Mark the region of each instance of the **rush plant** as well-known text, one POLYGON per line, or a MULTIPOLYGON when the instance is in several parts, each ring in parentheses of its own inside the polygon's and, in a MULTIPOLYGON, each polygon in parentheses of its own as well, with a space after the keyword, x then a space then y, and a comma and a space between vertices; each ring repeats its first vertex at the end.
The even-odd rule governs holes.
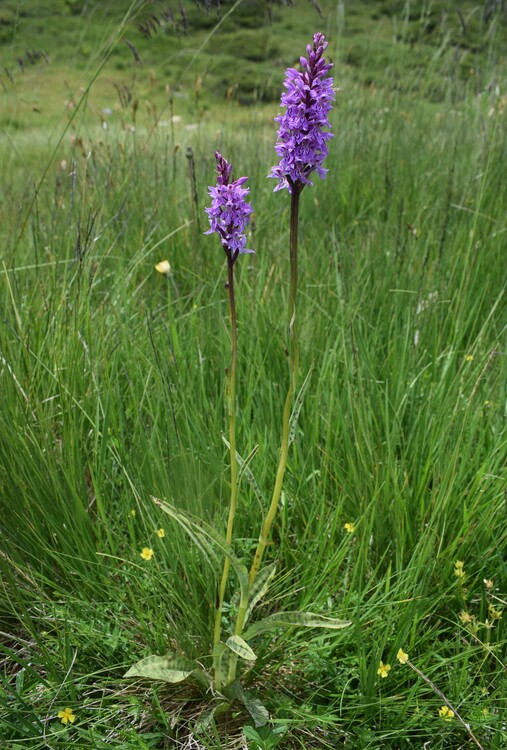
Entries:
POLYGON ((246 228, 253 208, 246 200, 249 190, 244 185, 246 176, 233 181, 232 166, 216 151, 217 185, 208 189, 213 203, 206 210, 210 223, 208 234, 217 233, 226 255, 231 331, 231 366, 227 373, 226 389, 229 425, 227 445, 229 450, 231 491, 227 526, 225 536, 205 522, 163 500, 152 498, 157 505, 182 527, 210 564, 217 578, 217 592, 212 645, 212 671, 201 667, 206 657, 196 662, 174 653, 161 656, 150 656, 138 662, 127 673, 127 677, 137 676, 177 683, 192 677, 208 689, 217 699, 201 718, 201 725, 208 723, 215 715, 228 709, 235 700, 243 703, 258 727, 268 722, 268 712, 258 699, 250 695, 237 677, 238 658, 251 666, 257 658, 253 641, 259 634, 277 629, 310 628, 342 629, 351 623, 344 620, 302 611, 280 611, 249 624, 252 612, 266 594, 277 570, 274 563, 263 564, 265 552, 280 501, 289 452, 311 371, 297 393, 299 359, 296 320, 296 304, 298 280, 298 248, 299 198, 305 186, 310 186, 313 172, 324 178, 327 172, 322 166, 327 154, 327 143, 332 136, 328 115, 334 100, 333 79, 327 75, 332 66, 323 59, 327 43, 322 34, 316 33, 307 48, 307 56, 300 58, 301 70, 287 69, 281 105, 286 111, 274 119, 279 123, 278 140, 275 148, 280 160, 268 176, 278 179, 275 191, 287 188, 291 197, 290 230, 290 271, 287 331, 289 343, 289 382, 283 410, 281 444, 271 501, 262 520, 257 546, 249 569, 234 551, 234 524, 238 503, 238 492, 242 477, 257 487, 250 467, 256 448, 244 459, 236 450, 236 413, 237 333, 234 285, 234 266, 240 255, 253 252, 247 248, 246 228), (236 615, 224 623, 224 603, 231 567, 239 583, 239 602, 236 615))

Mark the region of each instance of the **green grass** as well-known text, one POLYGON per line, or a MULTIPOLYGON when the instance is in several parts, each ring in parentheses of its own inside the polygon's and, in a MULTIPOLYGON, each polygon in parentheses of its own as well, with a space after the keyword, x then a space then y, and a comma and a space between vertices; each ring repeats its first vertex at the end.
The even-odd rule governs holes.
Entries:
MULTIPOLYGON (((213 180, 213 150, 219 150, 248 176, 255 212, 254 257, 238 261, 238 449, 244 456, 259 444, 252 468, 266 499, 272 490, 288 374, 285 356, 289 201, 264 178, 274 161, 275 105, 212 101, 221 57, 209 57, 209 77, 202 76, 203 116, 192 92, 200 57, 183 77, 172 110, 183 119, 171 126, 164 86, 167 50, 150 75, 106 64, 64 135, 70 112, 56 81, 72 80, 73 91, 93 80, 103 52, 84 66, 39 63, 7 85, 2 143, 0 314, 0 654, 0 735, 6 748, 191 748, 188 729, 208 701, 196 691, 123 679, 124 672, 140 657, 177 649, 195 658, 210 653, 216 581, 180 529, 161 514, 149 495, 165 498, 224 529, 229 501, 227 450, 220 435, 226 428, 225 370, 229 365, 229 337, 223 254, 214 237, 204 237, 206 188, 213 180), (139 86, 150 105, 117 107, 103 130, 98 111, 114 85, 139 86), (194 149, 200 226, 194 224, 185 149, 194 149), (48 112, 29 114, 25 94, 41 95, 34 81, 47 89, 48 112), (56 714, 68 706, 75 711, 76 723, 63 727, 56 714), (153 267, 167 257, 173 276, 160 276, 153 267), (144 545, 155 549, 149 563, 139 556, 144 545)), ((442 699, 395 655, 401 646, 466 720, 485 749, 505 748, 507 635, 505 333, 505 70, 494 45, 504 32, 499 21, 479 57, 474 77, 496 82, 478 96, 478 81, 450 74, 437 28, 428 33, 429 66, 423 76, 408 53, 409 35, 424 27, 424 13, 411 19, 402 3, 377 3, 326 14, 322 26, 338 59, 362 52, 334 72, 340 86, 326 180, 303 192, 301 202, 301 272, 298 308, 302 376, 316 363, 289 461, 282 506, 266 556, 279 570, 261 613, 298 608, 352 620, 352 627, 335 633, 293 631, 255 640, 258 662, 245 679, 270 710, 272 722, 265 730, 246 730, 249 747, 395 749, 476 747, 458 721, 439 718, 442 699), (376 675, 380 660, 393 666, 386 680, 376 675), (455 576, 455 561, 464 561, 465 579, 455 576)), ((279 66, 270 65, 275 92, 296 55, 294 38, 307 42, 311 8, 304 15, 282 8, 259 38, 281 47, 279 66)), ((122 14, 81 3, 82 30, 56 15, 95 49, 119 28, 122 14)), ((236 551, 248 562, 255 546, 261 514, 257 499, 245 483, 240 490, 236 551)), ((198 740, 209 750, 239 746, 247 717, 240 713, 221 720, 198 740)), ((248 22, 234 12, 219 55, 252 49, 248 22)), ((21 32, 37 22, 12 1, 0 12, 13 14, 21 32)), ((265 82, 264 64, 243 58, 236 72, 239 81, 250 63, 265 82)), ((163 49, 168 40, 157 35, 140 53, 163 49)), ((180 43, 200 45, 213 26, 180 43)), ((469 34, 480 14, 469 12, 469 34)))

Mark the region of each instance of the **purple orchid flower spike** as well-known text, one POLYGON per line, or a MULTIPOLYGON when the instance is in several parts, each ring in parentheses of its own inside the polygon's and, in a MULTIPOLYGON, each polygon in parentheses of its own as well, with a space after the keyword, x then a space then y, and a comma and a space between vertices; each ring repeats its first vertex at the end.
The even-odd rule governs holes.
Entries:
POLYGON ((246 248, 246 236, 245 231, 253 211, 252 206, 244 199, 249 193, 249 188, 242 188, 248 177, 242 177, 232 182, 232 167, 219 152, 215 152, 217 175, 217 185, 209 188, 209 193, 212 198, 212 203, 210 207, 205 209, 210 221, 210 228, 205 234, 217 233, 229 261, 233 264, 236 260, 239 254, 252 253, 255 251, 246 248))
POLYGON ((277 116, 274 121, 279 122, 278 139, 275 149, 280 159, 279 164, 271 169, 269 176, 278 180, 275 191, 286 188, 292 193, 294 189, 300 192, 305 185, 313 185, 309 177, 314 170, 323 179, 328 171, 321 166, 328 153, 327 142, 334 135, 322 129, 330 127, 328 113, 332 108, 335 97, 332 78, 327 75, 333 65, 325 62, 323 54, 328 44, 323 34, 317 32, 313 38, 313 45, 307 45, 307 58, 300 57, 302 72, 292 68, 287 69, 284 85, 287 90, 281 97, 281 106, 286 108, 286 112, 277 116))

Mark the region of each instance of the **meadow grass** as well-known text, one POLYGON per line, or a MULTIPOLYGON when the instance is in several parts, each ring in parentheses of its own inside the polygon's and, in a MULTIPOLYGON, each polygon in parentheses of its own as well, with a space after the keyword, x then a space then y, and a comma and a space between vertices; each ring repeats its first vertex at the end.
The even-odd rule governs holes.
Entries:
MULTIPOLYGON (((354 625, 336 633, 285 632, 254 642, 258 660, 245 679, 270 710, 271 725, 255 731, 239 710, 194 739, 191 727, 207 701, 196 689, 126 681, 124 671, 143 655, 178 650, 194 658, 210 652, 217 584, 198 552, 149 499, 155 494, 225 529, 229 496, 225 376, 230 350, 223 253, 213 238, 203 237, 207 186, 213 182, 214 150, 220 150, 249 181, 256 218, 250 244, 257 253, 237 267, 236 289, 239 349, 237 447, 242 456, 260 446, 251 466, 266 504, 276 470, 282 407, 287 387, 286 330, 289 201, 264 177, 275 162, 273 107, 217 109, 194 129, 155 127, 149 116, 136 127, 98 127, 85 118, 58 143, 63 129, 12 130, 2 144, 3 178, 0 356, 0 571, 0 735, 6 748, 271 748, 422 748, 454 750, 475 745, 457 720, 439 717, 442 699, 396 655, 401 647, 467 721, 484 749, 501 750, 507 741, 506 615, 507 579, 505 385, 505 106, 493 90, 478 96, 471 86, 439 103, 421 97, 417 75, 412 92, 362 87, 350 76, 338 96, 326 179, 301 195, 299 328, 302 375, 315 364, 289 460, 280 512, 266 556, 277 561, 277 577, 261 612, 298 609, 349 619, 354 625), (200 228, 196 227, 185 147, 194 151, 200 228), (77 721, 63 726, 56 714, 71 706, 77 721), (157 274, 155 263, 168 258, 172 275, 157 274), (151 561, 140 558, 143 546, 155 550, 151 561), (385 679, 378 674, 380 661, 392 667, 385 679)), ((257 494, 243 481, 236 518, 236 552, 248 562, 256 544, 261 511, 257 494)))

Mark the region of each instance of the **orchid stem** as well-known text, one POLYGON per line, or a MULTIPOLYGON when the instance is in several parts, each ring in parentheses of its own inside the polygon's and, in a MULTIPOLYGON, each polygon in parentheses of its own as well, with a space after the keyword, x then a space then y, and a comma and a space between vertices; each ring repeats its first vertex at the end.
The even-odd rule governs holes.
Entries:
MULTIPOLYGON (((290 379, 283 412, 282 438, 279 463, 271 503, 262 525, 258 543, 249 575, 249 584, 251 588, 260 568, 271 530, 278 509, 288 457, 289 443, 289 427, 292 403, 295 391, 299 360, 299 355, 296 331, 296 304, 298 277, 298 237, 299 215, 299 199, 303 186, 299 183, 293 183, 291 194, 290 237, 290 280, 288 310, 288 330, 290 346, 290 379)), ((235 633, 240 635, 244 623, 239 621, 239 615, 235 633)))
MULTIPOLYGON (((227 255, 228 273, 228 283, 231 329, 231 368, 227 378, 227 398, 229 422, 230 470, 231 491, 229 511, 226 535, 226 541, 228 546, 232 544, 234 521, 236 511, 237 491, 237 466, 235 433, 236 423, 236 382, 237 360, 237 329, 234 290, 234 276, 233 272, 234 262, 237 256, 227 255)), ((220 642, 222 611, 226 587, 230 569, 230 558, 225 556, 223 571, 218 596, 214 627, 214 646, 217 647, 220 642)), ((217 661, 215 663, 215 682, 218 690, 221 686, 221 680, 217 661)))

